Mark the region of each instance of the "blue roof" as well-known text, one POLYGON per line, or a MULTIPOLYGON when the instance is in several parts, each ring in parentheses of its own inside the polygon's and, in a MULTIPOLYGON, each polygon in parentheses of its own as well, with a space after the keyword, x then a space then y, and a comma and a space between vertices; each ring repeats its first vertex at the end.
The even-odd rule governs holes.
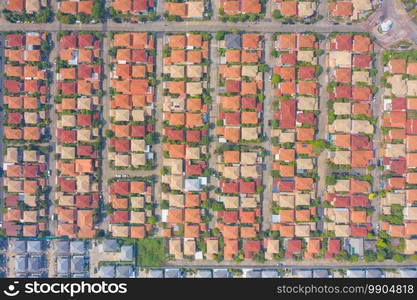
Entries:
POLYGON ((70 250, 71 254, 84 254, 85 252, 85 242, 81 241, 71 241, 70 244, 70 250))
POLYGON ((115 266, 113 265, 107 265, 105 266, 101 266, 99 270, 99 277, 104 278, 113 278, 115 275, 115 266))
POLYGON ((68 257, 58 257, 57 262, 57 273, 60 274, 66 274, 70 272, 70 262, 68 257))
POLYGON ((83 256, 73 256, 71 260, 71 273, 81 273, 85 270, 84 269, 85 260, 83 256))
POLYGON ((27 242, 27 252, 30 253, 41 253, 42 251, 42 246, 41 241, 37 240, 32 240, 27 242))
POLYGON ((56 254, 66 254, 68 253, 70 248, 69 247, 69 241, 65 240, 59 240, 55 242, 55 250, 56 254))
POLYGON ((16 273, 22 273, 26 272, 27 266, 27 260, 26 256, 17 256, 15 259, 15 268, 14 268, 16 273))

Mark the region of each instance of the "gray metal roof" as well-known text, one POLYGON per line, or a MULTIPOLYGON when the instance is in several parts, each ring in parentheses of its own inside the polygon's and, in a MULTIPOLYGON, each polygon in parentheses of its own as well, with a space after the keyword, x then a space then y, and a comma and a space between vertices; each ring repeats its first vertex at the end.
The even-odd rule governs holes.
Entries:
POLYGON ((293 273, 296 277, 301 278, 311 278, 313 277, 312 270, 294 270, 293 273))
POLYGON ((26 272, 27 268, 27 257, 25 256, 17 256, 15 259, 15 266, 14 268, 16 273, 22 273, 26 272))
POLYGON ((150 270, 147 275, 148 278, 163 278, 164 276, 164 274, 163 270, 152 269, 154 270, 150 270))
POLYGON ((363 256, 364 252, 364 239, 362 238, 350 238, 349 241, 350 248, 351 252, 351 254, 356 254, 360 256, 363 256))
POLYGON ((402 278, 417 278, 417 269, 400 269, 399 271, 402 278))
POLYGON ((181 275, 179 269, 165 269, 165 278, 177 278, 181 277, 181 275))
POLYGON ((365 270, 359 269, 348 269, 346 272, 346 277, 351 278, 365 278, 365 270))
POLYGON ((212 278, 213 276, 212 271, 210 270, 197 270, 196 275, 195 277, 198 278, 212 278))
POLYGON ((41 241, 37 240, 32 240, 27 242, 27 252, 30 253, 42 253, 42 246, 41 241))
POLYGON ((236 49, 240 49, 241 47, 241 35, 239 34, 226 34, 224 38, 225 38, 225 44, 226 48, 230 49, 231 48, 236 49))
POLYGON ((83 256, 73 256, 71 260, 71 273, 81 273, 85 270, 84 269, 85 260, 83 256))
POLYGON ((70 244, 70 250, 71 254, 84 254, 86 250, 85 247, 85 242, 81 241, 71 241, 70 244))
POLYGON ((121 246, 121 260, 124 261, 132 261, 134 257, 134 249, 133 245, 125 245, 121 246))
POLYGON ((198 179, 186 179, 185 182, 185 191, 200 191, 201 189, 200 180, 198 179))
POLYGON ((103 251, 106 252, 116 252, 120 251, 120 246, 117 241, 116 239, 107 239, 105 240, 104 240, 102 245, 103 247, 103 251))
POLYGON ((69 241, 63 240, 57 240, 59 241, 55 241, 55 253, 58 254, 68 254, 69 252, 70 247, 69 246, 69 241))
POLYGON ((366 273, 366 278, 382 278, 384 274, 383 273, 380 269, 367 269, 365 273, 366 273))
POLYGON ((14 240, 13 242, 12 240, 12 245, 11 250, 12 248, 12 253, 17 254, 21 254, 26 253, 26 241, 22 240, 14 240))
POLYGON ((40 256, 30 256, 28 259, 28 272, 33 272, 31 273, 39 272, 43 267, 43 258, 40 256))
POLYGON ((313 270, 313 278, 328 278, 329 276, 329 271, 325 269, 321 270, 313 270))
POLYGON ((0 238, 0 249, 6 249, 7 245, 7 239, 5 238, 0 238))
POLYGON ((226 278, 230 277, 228 272, 227 269, 214 269, 213 272, 213 278, 226 278))
POLYGON ((57 273, 60 274, 66 274, 70 272, 70 261, 68 257, 58 257, 57 262, 57 273))
POLYGON ((101 266, 99 270, 99 277, 104 278, 113 278, 115 275, 115 266, 113 265, 107 265, 105 266, 101 266))
POLYGON ((274 270, 262 270, 261 274, 262 274, 261 278, 278 278, 279 276, 278 277, 278 272, 274 270))
POLYGON ((261 271, 257 270, 249 270, 244 273, 246 278, 261 278, 261 271))
POLYGON ((129 265, 121 265, 116 267, 116 278, 131 278, 133 275, 133 266, 129 265))

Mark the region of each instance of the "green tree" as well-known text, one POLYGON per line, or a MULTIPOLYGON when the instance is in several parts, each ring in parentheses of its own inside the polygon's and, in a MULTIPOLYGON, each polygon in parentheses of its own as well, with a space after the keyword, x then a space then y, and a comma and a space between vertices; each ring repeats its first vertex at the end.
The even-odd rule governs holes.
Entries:
POLYGON ((271 78, 272 84, 277 85, 280 81, 281 79, 279 75, 277 74, 273 74, 271 78))
POLYGON ((101 0, 95 0, 93 5, 92 7, 91 14, 92 18, 96 21, 101 21, 104 19, 105 15, 105 10, 103 6, 103 4, 101 0))
POLYGON ((109 129, 106 129, 105 132, 105 136, 108 138, 113 138, 115 135, 113 131, 109 129))

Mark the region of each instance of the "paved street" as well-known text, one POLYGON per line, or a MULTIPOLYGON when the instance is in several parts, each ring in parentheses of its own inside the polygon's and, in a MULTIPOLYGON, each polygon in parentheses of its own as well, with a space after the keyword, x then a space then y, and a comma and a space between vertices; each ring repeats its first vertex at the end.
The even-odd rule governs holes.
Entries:
POLYGON ((55 211, 55 193, 57 185, 57 172, 55 155, 56 155, 57 138, 56 134, 57 122, 56 106, 54 102, 55 97, 57 92, 55 68, 55 62, 58 55, 58 48, 56 42, 57 40, 56 33, 52 33, 51 36, 53 43, 53 48, 50 54, 49 59, 52 66, 53 66, 50 71, 51 78, 53 79, 50 88, 51 97, 50 98, 50 104, 49 117, 51 121, 50 126, 51 139, 49 144, 51 150, 49 156, 49 167, 51 174, 49 179, 49 183, 51 187, 50 200, 49 217, 49 230, 52 236, 53 234, 54 236, 57 225, 57 220, 52 220, 52 216, 55 211))
MULTIPOLYGON (((51 33, 54 46, 49 58, 52 65, 58 56, 57 32, 64 30, 73 31, 98 31, 103 33, 102 55, 104 62, 102 88, 105 94, 102 99, 103 109, 103 135, 110 123, 110 58, 109 51, 111 43, 108 33, 113 31, 156 32, 156 50, 155 71, 158 84, 155 93, 154 106, 155 132, 159 137, 159 143, 153 146, 155 156, 156 168, 150 171, 114 170, 109 166, 109 156, 107 145, 102 152, 102 191, 105 205, 109 203, 108 180, 121 174, 132 176, 153 176, 156 180, 154 187, 154 200, 160 205, 161 197, 160 169, 162 171, 162 117, 163 90, 162 79, 164 34, 168 32, 179 32, 202 31, 213 33, 233 29, 262 33, 264 37, 264 62, 270 69, 264 75, 263 130, 265 141, 260 145, 266 149, 267 155, 264 162, 263 177, 264 191, 262 201, 262 230, 267 231, 271 224, 272 179, 271 172, 273 161, 271 154, 271 128, 268 122, 273 119, 272 101, 273 97, 273 90, 270 78, 272 73, 273 59, 270 54, 273 45, 272 32, 315 32, 325 34, 333 32, 353 32, 374 31, 374 26, 381 16, 390 17, 395 23, 393 30, 388 36, 377 36, 377 43, 381 46, 376 49, 376 66, 377 72, 375 84, 379 87, 382 72, 381 53, 384 47, 400 38, 407 37, 417 43, 417 25, 412 22, 397 5, 395 1, 385 1, 374 17, 362 24, 346 25, 333 25, 325 18, 314 25, 283 25, 271 19, 271 1, 267 3, 265 20, 253 23, 224 23, 219 20, 218 11, 218 1, 212 1, 213 16, 210 21, 178 22, 168 22, 161 18, 156 21, 143 24, 117 23, 107 19, 103 24, 75 24, 71 25, 61 24, 57 21, 46 24, 11 24, 0 18, 0 31, 5 32, 12 30, 19 31, 45 31, 51 33)), ((217 99, 219 93, 218 80, 219 57, 217 51, 218 42, 213 38, 210 45, 210 61, 209 70, 212 101, 209 117, 211 125, 210 134, 212 138, 209 147, 209 169, 216 170, 217 156, 214 151, 218 145, 214 130, 219 110, 217 99)), ((51 138, 50 143, 49 166, 51 173, 49 184, 52 188, 50 195, 50 216, 55 213, 55 197, 57 172, 55 155, 57 143, 56 129, 57 125, 57 114, 55 109, 54 98, 57 90, 56 83, 55 66, 51 70, 52 81, 50 85, 51 98, 49 114, 51 138)), ((328 97, 326 89, 328 78, 325 53, 319 57, 319 65, 323 67, 319 79, 320 93, 318 125, 318 139, 325 140, 327 135, 327 105, 328 97)), ((320 199, 326 191, 327 153, 324 149, 317 159, 319 180, 317 184, 317 195, 320 199)), ((282 267, 291 268, 322 268, 321 264, 336 268, 349 267, 349 264, 332 261, 332 266, 322 260, 316 260, 308 266, 284 260, 282 267)), ((374 164, 380 159, 380 145, 381 141, 380 120, 378 120, 374 137, 374 164)), ((372 105, 374 119, 378 119, 382 109, 382 90, 380 88, 372 105)), ((380 189, 381 171, 377 168, 365 172, 372 174, 374 192, 380 189)), ((380 209, 377 197, 372 203, 374 210, 372 217, 373 228, 378 228, 380 209)), ((183 264, 207 268, 215 267, 206 261, 187 262, 183 264)), ((50 217, 48 228, 53 236, 58 223, 50 217)), ((384 265, 360 265, 366 268, 389 268, 394 265, 384 263, 384 265)), ((319 13, 325 15, 328 4, 326 0, 320 2, 319 13)), ((107 231, 109 224, 107 215, 98 228, 107 231)), ((159 0, 157 13, 162 16, 164 0, 159 0)), ((277 268, 276 263, 269 262, 261 268, 277 268)), ((217 188, 217 179, 211 175, 210 185, 217 188)), ((232 267, 237 265, 226 261, 221 267, 232 267)), ((4 57, 3 40, 0 41, 0 54, 4 57)), ((217 199, 213 188, 208 196, 212 199, 217 199)), ((158 204, 154 215, 161 216, 161 210, 158 204)), ((170 262, 170 267, 177 267, 180 261, 170 262)), ((320 42, 320 49, 325 50, 325 40, 320 42)), ((0 94, 0 105, 3 105, 3 94, 0 94)), ((0 63, 0 73, 3 73, 3 63, 0 63)), ((0 189, 0 199, 3 199, 3 189, 0 189)), ((246 266, 253 267, 258 264, 254 262, 246 266)), ((0 155, 0 164, 3 165, 3 155, 0 155)), ((0 151, 3 152, 3 143, 0 142, 0 151)), ((0 176, 0 185, 3 185, 3 176, 0 176)), ((3 134, 3 126, 0 126, 0 134, 3 134)), ((404 264, 405 268, 416 264, 404 264)), ((3 112, 0 110, 0 118, 3 119, 3 112)), ((3 214, 0 210, 0 224, 3 214)), ((0 87, 3 81, 0 77, 0 87)), ((110 6, 108 0, 105 5, 110 6)), ((240 264, 241 269, 246 267, 240 264)))
POLYGON ((273 161, 271 153, 272 153, 271 145, 271 126, 269 126, 269 121, 273 119, 273 111, 272 106, 273 92, 272 83, 270 80, 272 74, 273 58, 270 54, 273 46, 272 34, 266 34, 265 37, 264 50, 265 63, 269 68, 268 72, 264 72, 264 92, 263 113, 263 126, 265 141, 262 146, 264 147, 268 155, 265 158, 264 165, 263 178, 264 192, 262 198, 262 230, 266 231, 270 229, 271 217, 272 185, 273 183, 273 178, 271 174, 273 161))

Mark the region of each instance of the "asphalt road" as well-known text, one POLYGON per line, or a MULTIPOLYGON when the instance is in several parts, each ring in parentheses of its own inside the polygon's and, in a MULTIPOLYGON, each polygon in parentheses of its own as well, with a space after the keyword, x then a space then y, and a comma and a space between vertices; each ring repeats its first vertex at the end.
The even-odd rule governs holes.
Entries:
MULTIPOLYGON (((255 32, 271 33, 279 31, 286 32, 303 32, 308 31, 324 33, 337 32, 359 32, 364 30, 363 25, 336 25, 319 23, 311 25, 295 24, 283 24, 270 20, 266 20, 254 23, 231 23, 229 22, 225 23, 218 20, 190 22, 170 22, 163 20, 159 20, 143 24, 116 23, 111 20, 107 20, 105 24, 107 31, 124 31, 139 32, 143 31, 164 32, 176 32, 201 31, 214 32, 231 29, 248 30, 255 32)), ((20 30, 23 31, 39 31, 58 32, 63 30, 74 31, 103 31, 103 24, 62 24, 56 21, 52 23, 42 24, 11 24, 2 19, 0 22, 0 31, 20 30)))

